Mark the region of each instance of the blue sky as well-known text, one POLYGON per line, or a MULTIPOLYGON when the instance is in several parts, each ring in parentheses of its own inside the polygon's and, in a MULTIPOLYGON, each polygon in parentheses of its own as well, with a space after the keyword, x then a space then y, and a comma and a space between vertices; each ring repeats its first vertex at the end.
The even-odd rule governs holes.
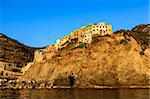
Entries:
POLYGON ((133 27, 142 23, 146 23, 145 24, 149 23, 148 17, 149 17, 148 13, 149 9, 149 0, 0 0, 0 32, 25 44, 29 46, 40 47, 48 45, 54 44, 57 38, 61 38, 62 36, 66 35, 73 30, 78 28, 86 24, 102 22, 104 22, 104 21, 113 25, 113 31, 115 31, 119 29, 130 29, 133 27))

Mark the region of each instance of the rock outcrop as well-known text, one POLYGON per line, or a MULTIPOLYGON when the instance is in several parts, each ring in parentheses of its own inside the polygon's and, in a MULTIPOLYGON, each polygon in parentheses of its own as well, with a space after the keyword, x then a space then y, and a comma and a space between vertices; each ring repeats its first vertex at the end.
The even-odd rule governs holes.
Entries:
MULTIPOLYGON (((133 29, 132 31, 126 31, 124 30, 118 31, 112 34, 113 35, 99 36, 93 37, 93 40, 91 44, 85 44, 79 47, 74 43, 68 43, 66 47, 58 50, 59 51, 45 51, 45 49, 36 54, 35 59, 32 64, 28 71, 20 78, 20 80, 25 81, 32 81, 49 83, 50 85, 57 86, 70 86, 73 82, 73 86, 79 88, 92 88, 95 86, 146 86, 150 86, 150 48, 148 44, 147 45, 143 51, 143 45, 140 45, 144 43, 139 43, 131 33, 134 31, 134 33, 139 29, 133 29)), ((145 26, 140 33, 142 33, 143 29, 147 28, 149 25, 145 26)))
POLYGON ((1 33, 0 34, 0 65, 1 67, 5 67, 5 69, 16 72, 16 71, 19 72, 21 68, 21 67, 25 66, 28 62, 32 62, 34 58, 34 51, 38 48, 34 48, 32 47, 26 46, 23 44, 22 44, 15 40, 10 38, 5 35, 1 33), (9 66, 3 66, 1 65, 6 65, 5 64, 9 66))

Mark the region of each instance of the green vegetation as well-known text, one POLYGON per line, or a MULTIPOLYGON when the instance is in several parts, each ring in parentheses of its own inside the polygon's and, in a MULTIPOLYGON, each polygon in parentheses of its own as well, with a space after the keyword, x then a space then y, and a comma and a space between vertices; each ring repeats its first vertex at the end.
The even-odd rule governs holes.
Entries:
POLYGON ((97 34, 94 34, 92 38, 94 39, 95 38, 99 38, 101 36, 97 34))
POLYGON ((92 44, 95 45, 100 41, 99 35, 94 35, 92 39, 92 44))
POLYGON ((71 43, 69 44, 76 44, 78 40, 76 37, 75 39, 71 39, 71 43))
POLYGON ((92 25, 93 24, 90 24, 86 25, 86 27, 91 27, 92 25))
POLYGON ((81 43, 81 44, 74 48, 72 49, 81 48, 87 48, 86 44, 87 45, 86 43, 81 43))
POLYGON ((92 41, 92 44, 95 45, 99 42, 99 39, 98 38, 94 38, 92 41))
POLYGON ((150 27, 149 29, 150 24, 142 24, 140 25, 139 25, 132 29, 131 31, 127 30, 120 30, 113 33, 116 34, 120 34, 125 36, 126 35, 131 36, 139 43, 143 50, 145 50, 150 44, 150 33, 149 35, 150 27))
POLYGON ((133 32, 131 33, 132 35, 143 48, 148 47, 146 46, 150 45, 150 34, 147 32, 144 33, 140 32, 133 32))
POLYGON ((78 39, 71 39, 71 42, 67 42, 68 44, 66 48, 64 48, 69 50, 74 48, 74 46, 78 41, 78 39))
POLYGON ((128 51, 132 50, 130 49, 132 48, 130 43, 128 43, 125 45, 125 49, 128 51))
POLYGON ((86 48, 86 43, 83 43, 78 46, 76 47, 79 48, 86 48))
POLYGON ((122 41, 119 43, 124 45, 126 50, 129 51, 130 51, 132 47, 131 46, 131 45, 128 41, 127 39, 122 39, 124 40, 120 40, 122 41))

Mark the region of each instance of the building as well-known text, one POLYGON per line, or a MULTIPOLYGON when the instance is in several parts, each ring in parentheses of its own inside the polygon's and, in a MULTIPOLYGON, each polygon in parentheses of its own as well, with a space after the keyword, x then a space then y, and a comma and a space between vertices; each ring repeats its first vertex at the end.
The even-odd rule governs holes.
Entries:
POLYGON ((62 46, 61 45, 61 41, 62 40, 58 39, 57 38, 55 46, 56 45, 58 47, 62 46))
POLYGON ((92 34, 91 33, 87 31, 86 33, 79 38, 78 42, 81 43, 91 43, 92 41, 92 34))
POLYGON ((97 24, 89 24, 78 29, 73 31, 67 36, 65 36, 61 39, 57 39, 55 46, 59 48, 58 49, 63 47, 68 40, 74 39, 78 39, 80 43, 81 42, 90 43, 92 40, 92 36, 97 35, 103 36, 109 34, 107 35, 111 35, 112 33, 112 25, 108 24, 104 22, 101 22, 97 24))
POLYGON ((112 25, 108 24, 104 23, 106 22, 100 22, 102 23, 94 24, 93 23, 92 27, 91 31, 93 35, 96 34, 101 35, 102 36, 107 34, 111 35, 112 33, 112 25))

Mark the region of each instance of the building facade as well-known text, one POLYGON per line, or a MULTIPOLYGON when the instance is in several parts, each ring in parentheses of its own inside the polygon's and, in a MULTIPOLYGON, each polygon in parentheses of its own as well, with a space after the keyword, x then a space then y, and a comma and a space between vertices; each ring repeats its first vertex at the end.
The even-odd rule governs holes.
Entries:
POLYGON ((112 25, 108 24, 104 23, 106 22, 100 22, 102 23, 94 24, 93 23, 92 27, 91 31, 93 35, 96 34, 101 35, 101 36, 109 34, 110 36, 112 33, 112 25))
POLYGON ((79 41, 77 42, 82 43, 91 43, 92 41, 92 37, 91 33, 88 33, 86 34, 80 38, 79 37, 79 41))
POLYGON ((112 33, 112 25, 108 24, 104 22, 101 22, 97 24, 89 24, 85 26, 84 26, 79 29, 73 31, 67 36, 65 36, 61 39, 57 39, 56 44, 55 43, 56 47, 60 48, 69 40, 74 39, 78 39, 80 43, 81 42, 90 43, 92 40, 92 36, 97 35, 103 36, 106 35, 111 35, 112 33))

